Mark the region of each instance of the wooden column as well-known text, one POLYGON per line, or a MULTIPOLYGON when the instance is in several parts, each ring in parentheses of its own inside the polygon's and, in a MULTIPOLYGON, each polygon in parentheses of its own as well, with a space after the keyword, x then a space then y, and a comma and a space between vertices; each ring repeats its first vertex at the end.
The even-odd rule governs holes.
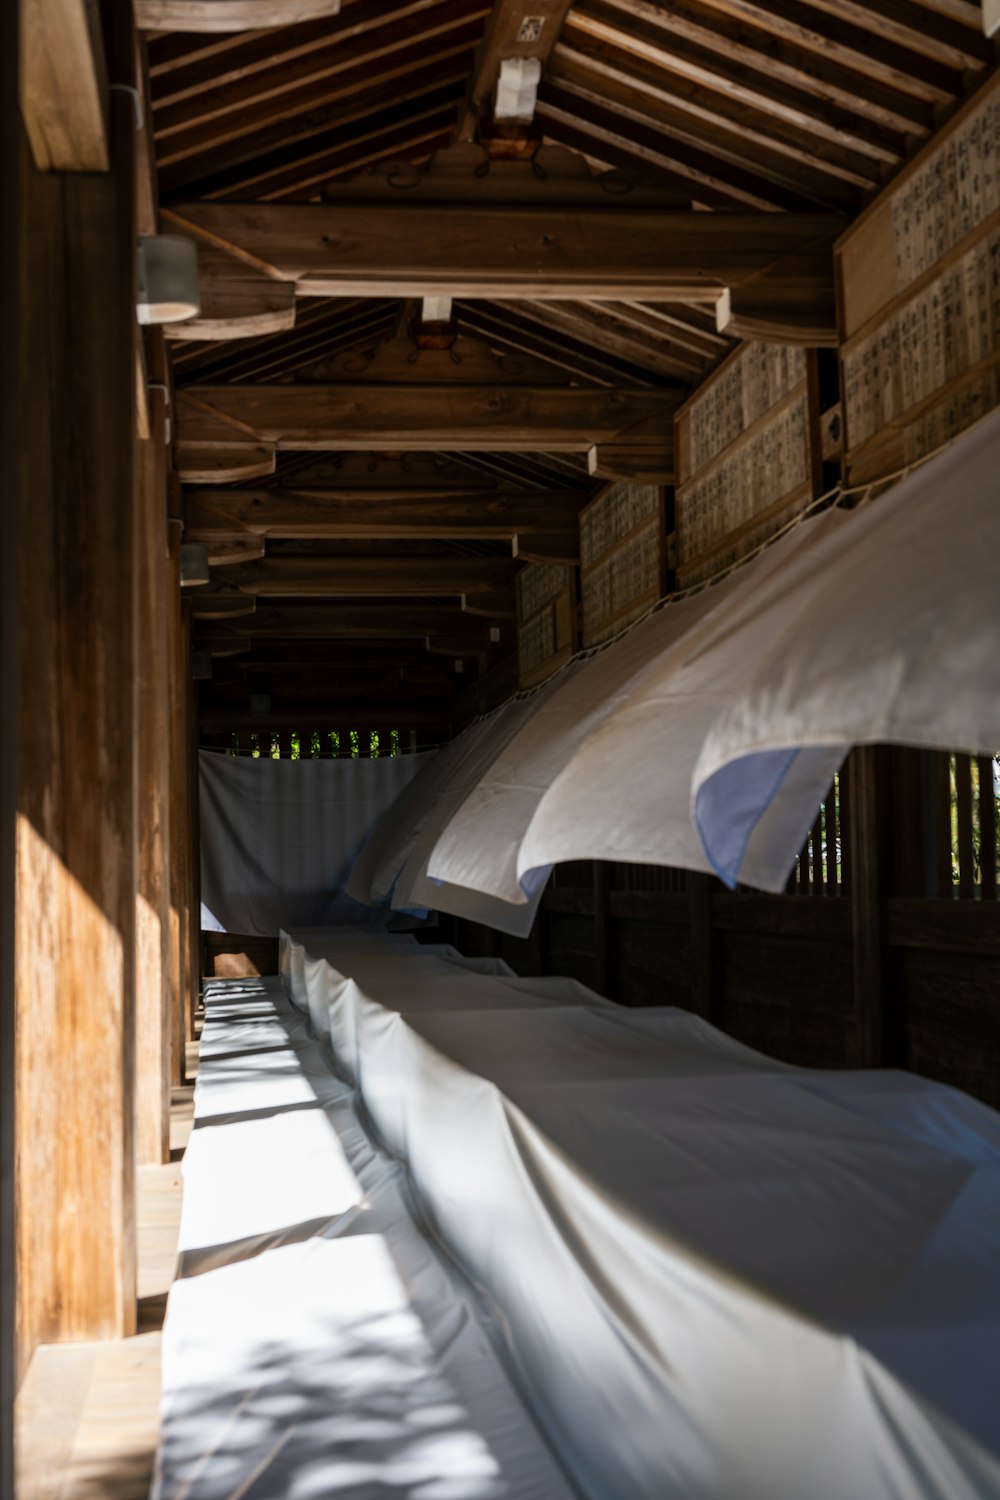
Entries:
POLYGON ((850 849, 854 1006, 854 1062, 859 1067, 885 1067, 891 1048, 886 931, 886 912, 888 800, 886 796, 886 753, 882 748, 865 746, 854 749, 847 765, 850 789, 850 849))
POLYGON ((18 5, 0 6, 0 173, 6 189, 0 196, 0 326, 5 331, 0 339, 0 722, 4 727, 4 750, 0 758, 0 1500, 13 1500, 13 1409, 15 1385, 14 1057, 15 1045, 14 965, 14 835, 16 814, 19 719, 17 660, 19 638, 18 527, 20 399, 19 356, 22 327, 20 296, 21 233, 21 174, 20 119, 17 105, 18 5))
MULTIPOLYGON (((25 322, 19 386, 26 395, 21 432, 21 742, 16 881, 18 1297, 19 1349, 22 1367, 37 1342, 125 1335, 135 1327, 134 1123, 134 982, 133 489, 135 265, 132 105, 127 95, 114 94, 110 103, 112 167, 110 173, 43 174, 26 164, 24 206, 26 221, 21 295, 25 322)), ((129 14, 121 12, 129 47, 109 46, 111 76, 126 81, 132 44, 129 14)))
POLYGON ((692 1008, 695 1013, 717 1026, 721 1022, 718 966, 714 944, 719 940, 712 927, 712 877, 704 873, 689 871, 687 875, 690 933, 692 1008))
POLYGON ((168 597, 168 660, 169 682, 168 715, 170 911, 171 1081, 175 1086, 186 1082, 185 1053, 188 1032, 187 997, 190 991, 190 960, 189 917, 186 899, 188 856, 187 803, 186 789, 188 780, 186 732, 187 708, 187 670, 183 610, 180 588, 180 525, 172 521, 169 529, 168 597))
POLYGON ((605 861, 594 861, 592 865, 593 875, 593 958, 594 988, 601 995, 613 998, 611 992, 614 969, 612 950, 612 932, 609 909, 610 877, 611 866, 605 861))
POLYGON ((137 745, 136 1035, 137 1081, 136 1108, 137 1154, 140 1163, 160 1163, 169 1160, 169 1092, 171 1073, 171 925, 169 844, 168 621, 168 570, 163 393, 149 392, 150 436, 139 442, 137 460, 136 613, 138 671, 136 679, 137 745))

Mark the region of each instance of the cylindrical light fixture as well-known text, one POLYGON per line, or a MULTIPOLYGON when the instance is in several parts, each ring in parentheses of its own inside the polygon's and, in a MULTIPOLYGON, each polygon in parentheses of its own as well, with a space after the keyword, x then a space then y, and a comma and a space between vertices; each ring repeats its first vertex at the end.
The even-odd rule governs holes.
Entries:
POLYGON ((196 680, 204 680, 213 678, 213 660, 210 653, 202 651, 193 651, 190 658, 192 677, 196 680))
POLYGON ((182 543, 180 550, 180 583, 183 588, 209 584, 210 578, 209 561, 207 547, 201 543, 182 543))
POLYGON ((140 324, 162 324, 182 321, 199 315, 200 307, 196 243, 188 237, 177 235, 141 236, 138 242, 137 317, 140 324))

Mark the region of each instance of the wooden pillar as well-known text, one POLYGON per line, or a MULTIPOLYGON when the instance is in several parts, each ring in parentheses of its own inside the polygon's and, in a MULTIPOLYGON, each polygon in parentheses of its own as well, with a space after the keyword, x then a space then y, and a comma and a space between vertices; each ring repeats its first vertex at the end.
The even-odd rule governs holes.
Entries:
POLYGON ((609 906, 611 865, 605 861, 593 861, 593 958, 594 988, 600 995, 614 998, 610 992, 614 968, 611 950, 612 934, 609 906))
POLYGON ((850 782, 850 848, 854 1009, 854 1062, 859 1067, 885 1067, 891 1053, 891 1021, 887 991, 889 977, 886 944, 886 896, 888 865, 887 833, 886 752, 880 747, 856 747, 847 763, 850 782))
MULTIPOLYGON (((21 434, 21 739, 16 879, 18 1349, 23 1366, 37 1342, 125 1335, 135 1328, 134 1115, 134 979, 133 490, 135 253, 132 104, 119 92, 110 99, 111 169, 108 173, 43 174, 24 164, 26 233, 22 267, 23 344, 19 380, 25 398, 21 434)), ((109 68, 120 81, 129 79, 130 22, 127 49, 109 45, 109 68)))
POLYGON ((191 670, 191 614, 186 611, 186 667, 187 713, 186 728, 188 759, 187 793, 188 879, 187 899, 189 916, 189 982, 185 1015, 188 1042, 195 1038, 195 1009, 200 997, 202 969, 201 950, 201 921, 200 842, 197 689, 191 670))
POLYGON ((136 917, 136 1114, 137 1154, 139 1163, 160 1163, 169 1160, 169 1092, 171 1073, 171 925, 169 847, 168 625, 168 567, 163 393, 149 392, 150 436, 137 444, 136 621, 138 669, 136 682, 138 811, 136 917))
POLYGON ((18 5, 0 6, 0 175, 6 187, 0 195, 0 341, 0 722, 4 727, 4 750, 0 758, 0 1500, 13 1500, 13 1409, 15 1386, 15 1333, 14 1110, 15 1077, 14 930, 14 837, 17 796, 19 702, 17 660, 19 633, 18 557, 19 437, 21 422, 19 355, 23 327, 20 300, 21 229, 21 160, 17 70, 18 46, 18 5))
POLYGON ((168 711, 169 799, 170 939, 169 965, 171 1006, 171 1080, 175 1086, 186 1082, 185 1051, 187 1036, 187 997, 190 987, 190 945, 185 893, 188 856, 188 836, 186 820, 186 702, 187 661, 185 651, 184 622, 180 586, 180 525, 172 520, 169 529, 168 580, 168 664, 169 686, 168 711))
POLYGON ((715 1025, 721 1024, 718 969, 712 925, 712 876, 690 870, 687 874, 691 967, 692 1011, 715 1025))

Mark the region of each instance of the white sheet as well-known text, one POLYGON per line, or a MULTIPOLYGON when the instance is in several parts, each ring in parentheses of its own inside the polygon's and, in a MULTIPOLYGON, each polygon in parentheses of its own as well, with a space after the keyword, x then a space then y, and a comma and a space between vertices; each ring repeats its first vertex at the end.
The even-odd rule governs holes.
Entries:
POLYGON ((435 752, 381 758, 275 760, 203 751, 199 753, 201 876, 204 925, 244 934, 277 935, 282 921, 337 922, 365 919, 342 894, 355 858, 378 819, 435 752))
MULTIPOLYGON (((800 761, 817 758, 816 746, 889 743, 993 755, 1000 744, 1000 413, 996 410, 962 438, 855 517, 828 562, 817 570, 801 610, 772 639, 704 741, 693 776, 694 814, 712 864, 732 883, 744 869, 743 851, 772 801, 814 813, 824 777, 804 774, 800 761)), ((781 889, 789 872, 788 840, 765 837, 747 861, 751 880, 767 889, 781 889)))
POLYGON ((406 1163, 423 1211, 443 1241, 494 1302, 536 1410, 583 1493, 601 1500, 969 1500, 1000 1496, 1000 1124, 995 1113, 952 1090, 900 1073, 829 1074, 793 1069, 753 1053, 683 1011, 624 1012, 577 987, 560 992, 557 1006, 504 1005, 494 982, 401 940, 327 937, 323 957, 305 958, 294 934, 282 938, 282 959, 296 1004, 326 1017, 339 1065, 358 1081, 367 1111, 386 1146, 406 1163))
POLYGON ((318 1047, 272 980, 210 984, 192 1138, 186 1154, 180 1277, 171 1290, 164 1333, 162 1433, 152 1500, 320 1500, 385 1500, 573 1500, 570 1488, 526 1412, 505 1367, 498 1338, 482 1302, 416 1226, 401 1168, 373 1145, 358 1117, 351 1088, 333 1076, 318 1047), (287 1087, 297 1071, 303 1090, 287 1087))
POLYGON ((669 605, 600 655, 573 664, 538 693, 505 707, 451 744, 410 802, 400 802, 381 828, 383 868, 372 886, 378 898, 394 888, 394 905, 429 905, 526 936, 551 865, 573 859, 606 859, 715 871, 725 880, 780 891, 835 773, 852 744, 882 742, 991 753, 1000 742, 1000 590, 996 582, 1000 511, 995 499, 1000 460, 1000 412, 991 414, 949 449, 861 512, 831 511, 805 522, 750 563, 707 591, 669 605))

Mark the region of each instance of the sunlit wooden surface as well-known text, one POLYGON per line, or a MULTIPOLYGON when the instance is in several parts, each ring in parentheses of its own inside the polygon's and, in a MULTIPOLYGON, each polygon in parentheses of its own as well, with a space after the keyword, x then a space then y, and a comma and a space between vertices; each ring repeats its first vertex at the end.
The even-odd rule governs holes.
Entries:
MULTIPOLYGON (((36 1350, 17 1402, 17 1479, 19 1500, 146 1500, 152 1476, 159 1426, 161 1331, 167 1294, 174 1275, 182 1193, 181 1159, 193 1126, 193 1083, 171 1091, 171 1160, 167 1165, 140 1167, 138 1205, 138 1336, 101 1343, 42 1345, 36 1350)), ((188 1077, 192 1080, 197 1067, 197 1043, 188 1048, 188 1077)))

